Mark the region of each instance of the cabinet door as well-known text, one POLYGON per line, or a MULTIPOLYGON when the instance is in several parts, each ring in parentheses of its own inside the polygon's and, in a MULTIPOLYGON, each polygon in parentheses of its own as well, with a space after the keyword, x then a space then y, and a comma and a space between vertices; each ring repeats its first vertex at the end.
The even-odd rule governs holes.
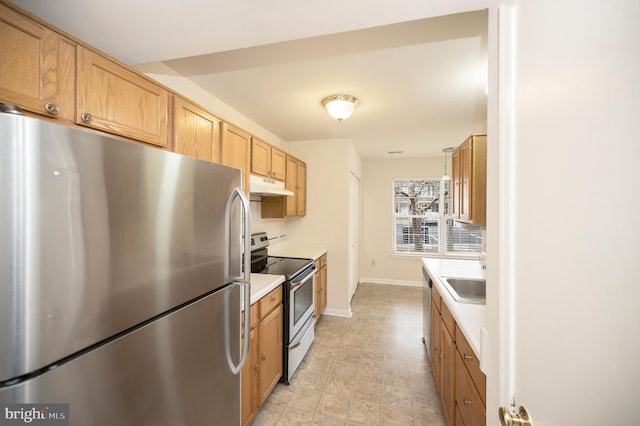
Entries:
POLYGON ((258 391, 257 387, 258 381, 258 372, 259 368, 258 361, 258 342, 256 329, 252 329, 250 335, 250 355, 241 372, 241 422, 243 426, 249 425, 257 413, 258 407, 258 391))
POLYGON ((456 346, 452 337, 444 326, 444 321, 441 326, 442 342, 442 392, 443 410, 448 424, 452 424, 452 420, 454 416, 455 398, 454 390, 455 382, 455 375, 454 370, 455 366, 456 346))
POLYGON ((294 192, 295 196, 286 196, 286 205, 285 212, 286 216, 296 216, 298 210, 297 206, 297 202, 298 170, 298 160, 291 156, 287 155, 286 160, 287 162, 286 167, 286 171, 285 188, 293 192, 294 192))
POLYGON ((250 193, 249 182, 249 158, 251 142, 251 135, 247 132, 228 123, 224 122, 222 124, 221 153, 221 164, 241 169, 243 176, 243 189, 246 194, 250 193))
POLYGON ((286 153, 274 147, 271 147, 271 178, 282 181, 285 181, 286 175, 286 153))
POLYGON ((178 153, 192 157, 212 162, 219 162, 220 124, 220 120, 205 110, 190 102, 176 95, 174 102, 174 111, 173 150, 178 153))
POLYGON ((432 360, 435 384, 436 384, 436 388, 439 394, 442 395, 442 362, 443 358, 442 349, 442 328, 440 314, 434 302, 432 300, 432 330, 431 334, 432 356, 432 360))
POLYGON ((168 146, 168 91, 139 74, 90 50, 78 47, 78 109, 76 117, 76 123, 162 147, 168 146))
POLYGON ((306 213, 306 163, 298 160, 297 171, 298 169, 297 176, 298 183, 297 186, 297 216, 304 216, 306 213))
POLYGON ((272 148, 269 144, 259 139, 254 137, 251 144, 251 172, 261 176, 270 177, 271 166, 272 148))
POLYGON ((262 405, 278 382, 282 375, 283 325, 283 306, 280 304, 264 319, 259 323, 259 337, 258 342, 259 360, 260 370, 259 368, 258 388, 260 404, 262 405))
POLYGON ((75 115, 75 56, 76 44, 47 28, 22 15, 3 4, 0 4, 0 65, 0 102, 14 104, 28 111, 48 116, 72 120, 75 115))
POLYGON ((455 392, 456 396, 456 405, 460 412, 460 416, 463 420, 464 424, 483 426, 486 424, 486 410, 467 370, 459 352, 456 352, 455 362, 456 362, 455 392))

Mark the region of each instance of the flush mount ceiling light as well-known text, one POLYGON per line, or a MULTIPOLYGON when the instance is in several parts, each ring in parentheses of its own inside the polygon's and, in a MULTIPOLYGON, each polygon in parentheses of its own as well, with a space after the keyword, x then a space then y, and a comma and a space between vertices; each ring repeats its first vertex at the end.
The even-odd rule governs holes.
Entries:
POLYGON ((359 102, 356 97, 349 95, 332 95, 322 99, 322 104, 327 110, 329 115, 339 122, 350 117, 359 102))
POLYGON ((447 154, 453 153, 452 152, 456 149, 453 147, 447 147, 442 150, 445 154, 444 170, 444 174, 441 179, 444 181, 450 181, 451 177, 447 174, 447 154))

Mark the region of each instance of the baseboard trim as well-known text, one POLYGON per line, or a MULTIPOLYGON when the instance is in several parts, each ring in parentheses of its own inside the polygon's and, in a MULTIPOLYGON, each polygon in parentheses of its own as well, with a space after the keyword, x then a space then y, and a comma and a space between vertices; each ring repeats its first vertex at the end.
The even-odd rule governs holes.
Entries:
POLYGON ((323 315, 335 316, 337 317, 350 318, 352 317, 352 313, 351 309, 345 310, 339 309, 325 308, 323 315))
POLYGON ((366 278, 364 277, 360 279, 360 283, 382 284, 391 285, 407 286, 416 287, 422 287, 423 285, 422 281, 416 281, 394 280, 386 279, 370 278, 366 278))

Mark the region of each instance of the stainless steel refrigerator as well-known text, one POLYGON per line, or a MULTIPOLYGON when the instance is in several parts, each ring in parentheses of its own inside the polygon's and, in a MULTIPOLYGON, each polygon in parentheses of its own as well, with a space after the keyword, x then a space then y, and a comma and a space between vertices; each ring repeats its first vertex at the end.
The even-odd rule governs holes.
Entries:
POLYGON ((240 425, 240 370, 248 354, 241 340, 241 309, 243 300, 249 300, 249 257, 242 254, 249 249, 249 202, 240 189, 241 171, 107 136, 18 115, 0 113, 0 403, 68 403, 70 425, 240 425))

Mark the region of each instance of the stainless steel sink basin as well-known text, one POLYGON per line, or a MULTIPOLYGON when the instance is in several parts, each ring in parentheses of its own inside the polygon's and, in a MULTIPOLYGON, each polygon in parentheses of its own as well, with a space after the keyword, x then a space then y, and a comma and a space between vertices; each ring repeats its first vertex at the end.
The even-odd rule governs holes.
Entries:
POLYGON ((486 304, 486 280, 482 279, 473 279, 450 277, 442 277, 449 292, 456 301, 461 303, 476 304, 486 304))

